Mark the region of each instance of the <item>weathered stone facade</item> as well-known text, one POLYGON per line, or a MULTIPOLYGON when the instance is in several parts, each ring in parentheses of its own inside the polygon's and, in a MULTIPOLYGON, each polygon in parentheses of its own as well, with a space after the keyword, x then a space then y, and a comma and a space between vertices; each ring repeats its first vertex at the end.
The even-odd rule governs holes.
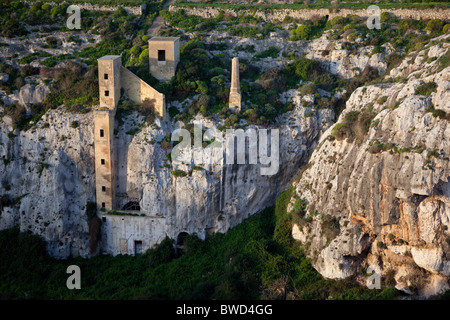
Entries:
POLYGON ((150 74, 152 75, 160 81, 170 81, 175 74, 178 63, 180 60, 180 37, 154 37, 149 40, 148 44, 149 52, 149 56, 150 74))
MULTIPOLYGON (((309 19, 313 16, 328 16, 330 19, 337 16, 357 15, 363 17, 367 17, 371 15, 366 9, 355 10, 351 9, 341 9, 336 13, 331 13, 329 9, 305 9, 297 10, 291 9, 253 10, 242 10, 236 11, 232 9, 222 8, 205 7, 199 8, 173 5, 169 7, 169 11, 174 12, 181 10, 183 10, 186 15, 194 15, 209 18, 217 16, 221 10, 227 15, 235 17, 241 15, 253 15, 261 18, 268 22, 283 21, 287 16, 296 19, 309 19)), ((380 9, 380 12, 389 12, 402 19, 433 19, 450 20, 450 9, 436 8, 438 9, 380 9)))
POLYGON ((96 192, 97 209, 102 210, 112 210, 116 208, 115 197, 115 176, 113 136, 114 132, 115 112, 121 96, 122 89, 128 98, 139 104, 143 103, 147 99, 153 102, 155 113, 164 120, 166 114, 165 107, 165 97, 127 69, 122 67, 121 56, 109 55, 98 59, 99 85, 99 90, 100 104, 94 111, 94 132, 95 154, 96 192))
POLYGON ((157 115, 164 119, 166 115, 165 100, 164 94, 160 93, 126 68, 122 67, 120 71, 121 82, 121 86, 124 90, 125 95, 130 99, 139 104, 143 102, 148 98, 153 104, 157 115))
POLYGON ((155 244, 160 243, 165 237, 165 226, 166 220, 164 217, 150 216, 105 215, 102 215, 102 232, 101 237, 102 251, 113 255, 122 254, 137 254, 151 247, 155 244))
POLYGON ((229 99, 229 108, 234 112, 240 112, 241 108, 241 95, 240 91, 239 70, 239 58, 236 57, 232 59, 232 64, 231 83, 229 99))
POLYGON ((94 112, 94 134, 95 156, 96 192, 97 207, 100 209, 112 210, 114 206, 115 192, 114 174, 113 141, 115 111, 120 99, 120 84, 121 56, 116 56, 110 55, 98 59, 99 85, 100 106, 94 112))

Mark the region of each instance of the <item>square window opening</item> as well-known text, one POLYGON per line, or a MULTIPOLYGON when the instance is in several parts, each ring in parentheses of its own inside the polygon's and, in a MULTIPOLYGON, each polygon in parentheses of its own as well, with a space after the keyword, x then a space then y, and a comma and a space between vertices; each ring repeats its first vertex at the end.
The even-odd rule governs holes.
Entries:
POLYGON ((165 50, 158 50, 158 61, 166 61, 166 59, 165 50))

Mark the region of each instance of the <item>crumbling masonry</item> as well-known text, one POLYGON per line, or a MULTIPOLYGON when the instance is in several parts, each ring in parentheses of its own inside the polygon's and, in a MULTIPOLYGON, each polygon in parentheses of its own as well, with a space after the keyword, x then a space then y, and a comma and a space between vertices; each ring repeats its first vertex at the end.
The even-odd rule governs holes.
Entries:
MULTIPOLYGON (((124 94, 135 103, 140 104, 149 99, 154 107, 155 113, 164 120, 166 113, 165 96, 160 93, 130 71, 122 66, 121 56, 108 55, 98 59, 98 71, 100 104, 94 111, 95 182, 96 186, 96 201, 99 214, 102 220, 101 252, 112 254, 137 254, 142 252, 161 241, 165 235, 166 218, 149 212, 141 212, 139 198, 128 202, 132 205, 119 208, 121 194, 116 194, 116 187, 120 189, 115 178, 120 176, 120 166, 114 166, 115 156, 122 150, 114 150, 114 128, 116 109, 122 94, 124 94), (114 210, 121 211, 119 215, 112 215, 107 213, 114 210), (126 215, 130 211, 139 211, 139 215, 126 215)), ((149 72, 160 81, 170 81, 175 75, 177 65, 180 59, 180 47, 179 38, 169 37, 155 37, 149 40, 149 72)), ((232 60, 232 74, 230 94, 230 107, 235 112, 239 112, 241 108, 241 98, 239 86, 239 62, 237 57, 232 60)))

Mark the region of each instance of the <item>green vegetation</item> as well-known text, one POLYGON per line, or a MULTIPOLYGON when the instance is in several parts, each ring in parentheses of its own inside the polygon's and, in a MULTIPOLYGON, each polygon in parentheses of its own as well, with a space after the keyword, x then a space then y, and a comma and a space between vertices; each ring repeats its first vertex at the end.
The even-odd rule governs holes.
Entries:
POLYGON ((373 111, 373 106, 369 106, 364 108, 360 111, 351 111, 345 114, 344 118, 344 122, 339 123, 334 126, 330 136, 338 140, 342 140, 346 138, 352 140, 355 138, 360 142, 368 132, 372 125, 372 121, 377 114, 373 111))
POLYGON ((111 215, 126 216, 145 216, 145 214, 132 213, 126 212, 122 212, 114 210, 113 211, 109 211, 105 214, 111 215))
POLYGON ((58 62, 64 61, 69 59, 73 59, 75 58, 73 55, 69 54, 60 54, 62 55, 58 55, 52 56, 40 61, 40 64, 47 67, 52 67, 56 66, 58 62))
POLYGON ((98 256, 90 259, 72 258, 60 261, 49 258, 45 253, 45 244, 41 238, 14 229, 0 231, 0 243, 3 249, 0 253, 0 290, 3 298, 25 298, 25 292, 28 298, 53 299, 268 299, 390 299, 399 293, 391 288, 382 290, 369 290, 356 284, 355 280, 335 281, 325 280, 312 267, 302 250, 290 237, 290 220, 285 210, 293 188, 291 188, 280 196, 275 209, 268 209, 261 213, 251 217, 225 234, 215 234, 204 242, 191 234, 184 241, 184 254, 176 258, 173 248, 173 240, 167 238, 157 247, 137 256, 121 255, 115 257, 107 256, 98 256), (68 290, 65 285, 67 277, 66 268, 74 263, 82 269, 81 290, 68 290))
POLYGON ((425 83, 416 88, 415 93, 417 95, 421 95, 430 96, 432 92, 436 92, 437 84, 434 82, 427 82, 429 83, 425 83))
POLYGON ((49 164, 45 163, 41 163, 43 162, 39 163, 36 167, 37 173, 38 171, 38 176, 41 177, 43 170, 48 168, 49 166, 49 164))
MULTIPOLYGON (((31 74, 38 72, 43 79, 52 79, 52 84, 50 92, 42 103, 31 105, 31 114, 27 115, 25 108, 18 104, 5 105, 4 109, 4 113, 12 117, 14 127, 25 131, 38 121, 49 109, 53 109, 63 104, 67 106, 67 111, 84 113, 88 111, 86 107, 88 107, 98 103, 98 82, 96 73, 96 69, 92 67, 88 69, 84 68, 76 62, 71 61, 61 68, 43 68, 35 70, 31 67, 28 68, 22 67, 22 73, 31 74)), ((20 75, 17 70, 11 66, 0 63, 0 70, 8 71, 15 84, 10 89, 15 88, 18 90, 24 84, 20 75)))
POLYGON ((225 28, 232 36, 250 37, 262 39, 275 29, 275 25, 268 23, 264 23, 263 27, 256 24, 263 22, 262 18, 257 17, 253 15, 240 15, 237 17, 227 16, 221 11, 216 17, 210 18, 202 18, 198 16, 190 15, 186 15, 183 10, 176 12, 170 12, 166 10, 161 11, 161 15, 168 24, 172 27, 179 28, 187 32, 192 32, 196 31, 205 32, 209 32, 217 28, 218 24, 225 22, 225 28), (239 24, 249 24, 244 26, 239 24))
POLYGON ((444 111, 440 109, 434 109, 436 108, 432 105, 429 105, 431 106, 427 108, 427 112, 431 112, 433 116, 433 117, 441 119, 446 119, 444 120, 450 121, 450 114, 449 114, 444 111))
POLYGON ((178 169, 174 170, 173 169, 172 174, 176 177, 183 177, 187 176, 187 173, 185 171, 178 169))
POLYGON ((389 151, 390 154, 401 154, 407 152, 412 152, 420 154, 425 150, 425 146, 420 146, 418 145, 410 147, 400 147, 393 143, 387 142, 381 142, 378 140, 374 141, 373 141, 371 146, 369 147, 368 152, 372 154, 381 153, 379 152, 389 151))
MULTIPOLYGON (((201 2, 196 2, 178 1, 176 6, 183 7, 209 7, 238 10, 254 9, 264 10, 287 9, 293 9, 295 10, 309 8, 314 9, 327 8, 331 9, 332 5, 330 1, 322 0, 316 1, 307 5, 301 1, 290 4, 275 4, 271 3, 265 4, 257 4, 251 3, 245 4, 233 4, 210 0, 206 0, 201 2)), ((379 2, 376 4, 381 8, 387 9, 390 8, 433 8, 442 7, 446 8, 450 5, 445 1, 441 1, 437 0, 433 1, 407 0, 408 1, 399 1, 395 2, 391 1, 379 2)), ((365 1, 356 2, 354 1, 339 1, 339 8, 360 9, 366 9, 368 5, 365 1)))
POLYGON ((259 53, 253 56, 252 61, 258 61, 261 59, 267 58, 268 57, 275 58, 279 56, 279 50, 272 46, 266 50, 259 53))
POLYGON ((325 29, 327 21, 326 17, 319 18, 311 17, 311 20, 300 21, 302 24, 296 27, 291 30, 291 35, 289 40, 293 41, 302 40, 311 40, 320 37, 325 29))

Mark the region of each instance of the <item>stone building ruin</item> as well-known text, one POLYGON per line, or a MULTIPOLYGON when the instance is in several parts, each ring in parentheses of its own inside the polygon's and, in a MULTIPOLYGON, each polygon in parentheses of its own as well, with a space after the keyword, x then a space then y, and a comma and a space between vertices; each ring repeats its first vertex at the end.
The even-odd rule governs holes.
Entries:
MULTIPOLYGON (((166 116, 166 109, 165 96, 153 88, 122 65, 121 56, 115 55, 107 55, 98 59, 98 70, 100 105, 94 109, 95 186, 97 210, 102 221, 101 246, 101 252, 111 254, 139 254, 163 240, 166 235, 166 218, 157 214, 140 211, 140 197, 130 198, 126 190, 126 197, 129 201, 124 205, 118 199, 122 197, 118 192, 120 177, 127 174, 123 167, 117 164, 121 150, 115 150, 114 141, 114 128, 116 109, 119 103, 122 93, 137 104, 142 104, 147 98, 153 103, 155 114, 164 120, 166 116)), ((180 39, 173 37, 154 37, 149 40, 149 73, 160 81, 169 81, 174 77, 180 57, 180 39)), ((232 87, 230 98, 230 107, 233 106, 234 111, 240 111, 239 68, 238 59, 233 58, 232 87)), ((183 229, 180 234, 186 235, 183 229)))

